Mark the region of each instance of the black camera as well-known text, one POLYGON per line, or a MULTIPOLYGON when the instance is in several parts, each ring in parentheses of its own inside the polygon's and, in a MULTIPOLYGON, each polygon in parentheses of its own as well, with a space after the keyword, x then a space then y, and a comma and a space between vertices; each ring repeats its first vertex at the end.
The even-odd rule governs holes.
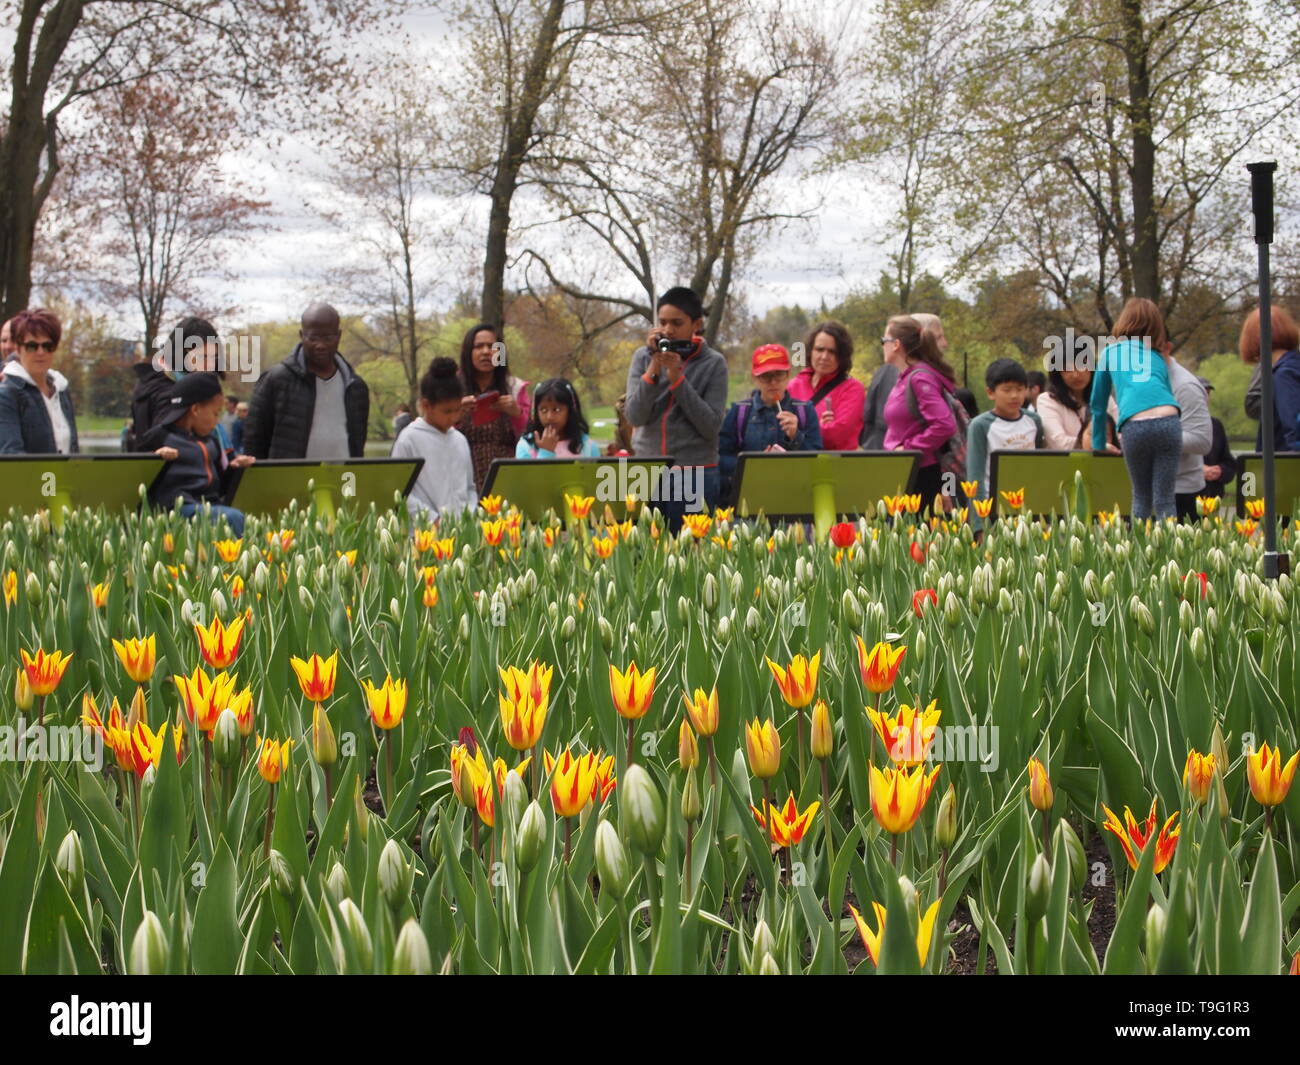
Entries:
POLYGON ((684 357, 689 356, 694 349, 694 342, 690 340, 673 340, 666 337, 659 337, 656 348, 660 352, 672 352, 684 357))

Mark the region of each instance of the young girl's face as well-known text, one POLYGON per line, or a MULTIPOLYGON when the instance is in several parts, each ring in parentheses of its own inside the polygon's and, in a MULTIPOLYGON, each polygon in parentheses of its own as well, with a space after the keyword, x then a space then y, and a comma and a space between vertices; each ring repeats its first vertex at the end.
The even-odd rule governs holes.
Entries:
POLYGON ((549 397, 540 401, 537 407, 538 419, 543 429, 554 427, 557 433, 563 434, 566 430, 569 414, 569 408, 558 400, 549 397))
POLYGON ((460 421, 462 414, 462 404, 460 399, 444 399, 432 404, 422 396, 418 402, 421 416, 431 425, 443 432, 447 432, 460 421))

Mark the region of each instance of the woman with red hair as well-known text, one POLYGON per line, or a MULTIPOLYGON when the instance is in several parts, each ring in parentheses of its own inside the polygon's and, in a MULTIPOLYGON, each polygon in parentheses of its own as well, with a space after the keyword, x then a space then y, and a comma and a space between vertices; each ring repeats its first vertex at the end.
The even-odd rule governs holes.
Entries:
MULTIPOLYGON (((1300 450, 1300 351, 1300 327, 1284 308, 1274 305, 1271 309, 1271 340, 1273 371, 1274 404, 1273 419, 1275 449, 1291 451, 1300 450)), ((1239 352, 1243 361, 1256 367, 1245 401, 1247 415, 1261 422, 1256 444, 1257 449, 1262 449, 1263 415, 1261 408, 1260 313, 1258 307, 1245 318, 1239 340, 1239 352)))
POLYGON ((10 322, 11 337, 17 345, 17 359, 4 364, 0 387, 0 454, 72 454, 78 451, 75 417, 67 379, 51 366, 61 337, 61 324, 53 313, 42 308, 21 311, 10 322))

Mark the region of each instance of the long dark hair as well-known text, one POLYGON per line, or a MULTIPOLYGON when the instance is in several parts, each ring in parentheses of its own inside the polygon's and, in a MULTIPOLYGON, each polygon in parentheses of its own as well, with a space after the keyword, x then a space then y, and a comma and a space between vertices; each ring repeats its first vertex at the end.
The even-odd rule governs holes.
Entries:
POLYGON ((531 446, 537 447, 537 439, 542 430, 539 412, 540 403, 549 398, 567 407, 568 415, 565 430, 566 438, 574 454, 579 454, 589 427, 581 408, 580 400, 572 384, 566 378, 552 378, 544 381, 536 387, 533 395, 530 420, 525 436, 531 446))
MULTIPOLYGON (((473 365, 472 354, 475 336, 482 331, 490 331, 499 343, 501 339, 501 332, 496 326, 489 323, 480 322, 468 330, 462 341, 460 357, 460 371, 467 394, 473 395, 478 394, 477 373, 473 365)), ((500 364, 493 365, 492 376, 492 389, 504 395, 508 393, 508 375, 504 357, 500 364)), ((504 345, 502 351, 504 356, 504 345)))
POLYGON ((923 362, 943 375, 955 386, 955 371, 943 357, 932 334, 924 330, 919 322, 911 316, 903 315, 889 318, 885 334, 898 340, 902 345, 907 361, 911 363, 923 362))
POLYGON ((1052 369, 1047 372, 1047 392, 1066 408, 1076 413, 1089 410, 1089 401, 1092 385, 1095 378, 1090 372, 1089 381, 1082 404, 1077 401, 1073 392, 1065 381, 1063 371, 1059 369, 1052 369))

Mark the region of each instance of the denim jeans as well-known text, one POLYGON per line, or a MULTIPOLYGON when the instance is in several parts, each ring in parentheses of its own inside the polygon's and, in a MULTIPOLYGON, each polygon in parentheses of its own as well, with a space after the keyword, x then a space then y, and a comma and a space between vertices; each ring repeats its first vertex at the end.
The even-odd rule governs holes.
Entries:
POLYGON ((1175 484, 1182 447, 1181 419, 1175 415, 1142 420, 1129 419, 1122 427, 1122 443, 1124 456, 1132 484, 1131 518, 1135 521, 1153 516, 1159 519, 1176 516, 1175 484))
MULTIPOLYGON (((235 537, 239 538, 243 536, 245 519, 242 512, 234 508, 224 505, 210 504, 211 510, 211 519, 214 524, 220 519, 224 517, 230 526, 235 537)), ((180 508, 181 516, 188 519, 193 518, 200 508, 200 504, 182 504, 180 508)))

